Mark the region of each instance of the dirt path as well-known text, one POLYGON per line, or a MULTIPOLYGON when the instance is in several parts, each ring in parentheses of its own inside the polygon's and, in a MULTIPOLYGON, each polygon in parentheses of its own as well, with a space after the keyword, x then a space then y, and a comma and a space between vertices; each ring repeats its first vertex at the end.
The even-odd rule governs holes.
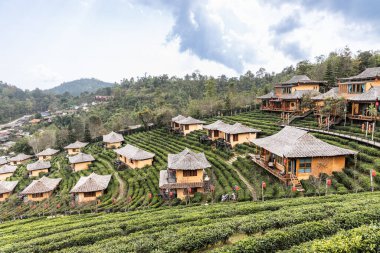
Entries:
POLYGON ((123 179, 122 179, 117 171, 115 171, 114 176, 115 174, 115 178, 118 180, 119 186, 119 194, 117 198, 117 200, 121 200, 121 199, 125 198, 126 194, 126 184, 123 179))
MULTIPOLYGON (((256 201, 257 201, 257 194, 254 188, 251 184, 244 176, 239 170, 234 167, 232 167, 239 177, 241 181, 245 184, 247 188, 250 192, 253 200, 256 201)), ((231 165, 232 165, 233 161, 234 163, 238 158, 239 157, 243 157, 246 155, 234 155, 227 163, 231 165)))

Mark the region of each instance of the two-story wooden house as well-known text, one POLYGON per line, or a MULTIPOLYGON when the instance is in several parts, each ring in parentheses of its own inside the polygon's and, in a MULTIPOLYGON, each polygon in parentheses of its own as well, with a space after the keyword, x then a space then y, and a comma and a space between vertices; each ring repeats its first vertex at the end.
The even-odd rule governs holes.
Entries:
POLYGON ((257 136, 257 134, 262 131, 244 125, 240 123, 236 123, 232 125, 222 122, 224 121, 219 120, 211 124, 202 127, 208 131, 208 136, 213 140, 219 139, 223 139, 227 142, 231 144, 231 147, 235 147, 237 144, 248 143, 251 139, 255 139, 257 136))
POLYGON ((18 181, 0 181, 0 202, 2 202, 8 199, 13 192, 18 183, 18 181))
POLYGON ((304 112, 304 109, 302 107, 302 100, 303 96, 307 95, 314 96, 319 95, 320 86, 324 86, 327 82, 323 81, 312 80, 305 75, 297 75, 292 77, 292 78, 285 82, 279 83, 274 86, 274 91, 257 98, 261 101, 261 110, 268 111, 274 111, 290 113, 295 113, 304 112))
POLYGON ((107 188, 109 184, 111 177, 111 175, 99 175, 95 173, 93 173, 88 176, 84 176, 80 178, 76 185, 74 186, 70 192, 71 193, 75 194, 76 201, 79 203, 83 203, 96 200, 103 195, 107 188))
POLYGON ((44 176, 40 179, 37 180, 33 180, 32 183, 27 186, 21 193, 21 195, 26 195, 28 201, 41 201, 50 198, 54 191, 58 186, 61 180, 61 178, 48 178, 44 176))
POLYGON ((43 160, 47 161, 52 159, 54 155, 55 155, 60 152, 59 151, 59 150, 48 148, 46 149, 41 152, 36 154, 36 156, 39 160, 43 160))
POLYGON ((208 178, 206 172, 205 174, 205 169, 212 167, 203 153, 196 153, 186 148, 185 150, 178 154, 168 154, 168 166, 167 170, 160 171, 160 175, 159 186, 163 195, 169 195, 170 197, 170 192, 176 194, 177 198, 184 199, 189 196, 193 196, 197 192, 201 192, 202 194, 205 190, 205 182, 208 178))
POLYGON ((252 140, 251 142, 256 146, 257 150, 256 155, 253 160, 259 165, 284 182, 293 184, 295 186, 300 186, 299 180, 304 179, 309 179, 310 176, 319 177, 322 172, 331 176, 333 171, 341 171, 345 168, 346 160, 346 156, 351 155, 357 155, 356 151, 342 148, 329 144, 318 139, 306 131, 294 127, 286 126, 284 129, 273 135, 266 137, 252 140))

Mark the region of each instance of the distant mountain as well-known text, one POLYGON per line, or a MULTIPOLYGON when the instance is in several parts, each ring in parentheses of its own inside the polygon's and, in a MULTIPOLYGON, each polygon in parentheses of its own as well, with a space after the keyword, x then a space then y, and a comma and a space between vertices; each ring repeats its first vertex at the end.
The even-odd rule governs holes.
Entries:
POLYGON ((55 94, 62 94, 66 92, 67 92, 74 96, 77 96, 84 92, 89 92, 89 93, 97 91, 99 89, 110 87, 111 87, 115 84, 111 83, 108 83, 94 78, 85 78, 81 79, 68 82, 65 82, 58 86, 47 90, 45 91, 55 94))

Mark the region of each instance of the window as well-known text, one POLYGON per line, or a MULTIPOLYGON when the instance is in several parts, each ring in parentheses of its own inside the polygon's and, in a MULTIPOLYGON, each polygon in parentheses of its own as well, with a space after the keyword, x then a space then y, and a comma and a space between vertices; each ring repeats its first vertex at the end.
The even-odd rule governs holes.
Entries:
POLYGON ((0 194, 0 199, 4 197, 4 194, 0 194))
POLYGON ((34 193, 36 194, 32 194, 32 198, 39 198, 43 197, 43 193, 34 193))
POLYGON ((233 141, 238 141, 239 137, 238 139, 238 134, 233 134, 233 141))
POLYGON ((289 87, 285 87, 287 88, 283 88, 283 93, 286 94, 290 94, 291 92, 291 88, 289 87))
POLYGON ((185 170, 184 172, 183 170, 183 175, 184 177, 188 177, 197 176, 197 170, 185 170))
POLYGON ((310 173, 311 171, 311 158, 307 158, 305 159, 300 159, 299 162, 299 173, 310 173))
POLYGON ((92 197, 96 197, 96 192, 85 192, 84 195, 85 198, 92 197))
POLYGON ((363 93, 365 89, 365 84, 348 84, 348 93, 363 93))
POLYGON ((214 130, 214 137, 219 137, 219 131, 218 130, 214 130))
POLYGON ((189 125, 185 125, 185 130, 189 130, 189 125))

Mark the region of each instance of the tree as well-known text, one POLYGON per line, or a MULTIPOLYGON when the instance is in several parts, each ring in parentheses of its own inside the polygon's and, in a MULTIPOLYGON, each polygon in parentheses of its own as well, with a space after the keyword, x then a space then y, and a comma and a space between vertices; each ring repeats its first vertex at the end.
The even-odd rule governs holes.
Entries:
POLYGON ((329 89, 335 85, 335 75, 333 67, 331 61, 327 61, 326 72, 325 70, 324 80, 328 81, 327 82, 327 85, 328 89, 329 89))
POLYGON ((212 78, 208 80, 207 79, 206 84, 205 97, 208 98, 212 98, 216 96, 217 94, 216 83, 215 79, 212 78))
POLYGON ((91 142, 92 140, 91 135, 88 124, 89 123, 85 124, 84 135, 84 141, 87 142, 91 142))

